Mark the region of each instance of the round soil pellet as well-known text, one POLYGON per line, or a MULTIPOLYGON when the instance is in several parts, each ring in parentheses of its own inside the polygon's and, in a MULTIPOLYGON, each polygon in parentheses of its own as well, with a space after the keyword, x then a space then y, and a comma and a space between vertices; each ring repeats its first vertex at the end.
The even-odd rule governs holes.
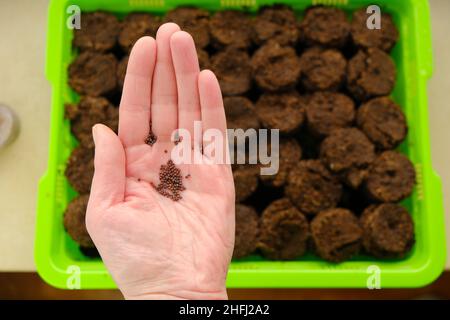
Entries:
POLYGON ((218 79, 223 96, 240 95, 245 93, 250 89, 252 80, 251 77, 251 73, 250 58, 246 52, 232 48, 227 49, 219 52, 211 57, 211 67, 218 79))
POLYGON ((245 200, 257 190, 258 184, 259 168, 254 165, 237 165, 233 170, 233 174, 235 189, 236 202, 241 202, 245 200))
POLYGON ((275 42, 269 42, 257 50, 252 57, 251 64, 254 78, 257 84, 261 89, 271 91, 280 91, 295 87, 298 81, 300 74, 300 61, 295 51, 292 47, 284 46, 284 47, 275 42))
MULTIPOLYGON (((271 157, 275 157, 274 161, 276 161, 278 165, 278 172, 273 175, 262 175, 260 176, 263 183, 266 185, 274 187, 281 187, 285 185, 290 171, 292 167, 296 165, 301 159, 302 155, 302 150, 300 146, 295 139, 282 139, 276 151, 276 155, 272 155, 270 150, 271 146, 268 146, 268 153, 271 157)), ((266 167, 274 164, 272 163, 266 167)))
POLYGON ((91 52, 83 52, 69 65, 69 84, 76 92, 82 95, 98 96, 108 94, 114 91, 117 85, 116 71, 118 62, 114 55, 110 54, 102 54, 91 52))
POLYGON ((104 12, 93 12, 91 13, 82 13, 80 17, 81 23, 81 28, 74 30, 73 46, 83 51, 90 51, 105 52, 114 48, 116 44, 120 28, 120 24, 118 20, 114 15, 104 12))
POLYGON ((368 101, 359 108, 357 114, 357 125, 379 149, 383 150, 388 149, 392 149, 399 145, 405 138, 407 133, 407 127, 406 118, 400 107, 388 97, 380 97, 368 101))
POLYGON ((240 96, 234 96, 232 97, 225 97, 223 100, 227 122, 228 129, 241 129, 245 131, 249 129, 254 129, 256 130, 260 128, 260 124, 252 102, 248 98, 240 96))
POLYGON ((217 11, 211 19, 209 25, 210 27, 211 41, 214 47, 221 49, 225 47, 233 47, 242 49, 246 49, 250 47, 252 43, 252 30, 251 21, 248 15, 242 11, 232 10, 224 10, 222 11, 217 11))
POLYGON ((360 220, 364 231, 363 236, 363 245, 365 250, 370 254, 378 258, 402 258, 409 252, 415 242, 414 231, 414 223, 408 211, 400 205, 391 203, 376 205, 372 205, 365 209, 360 220))
POLYGON ((85 218, 89 196, 90 195, 81 195, 76 198, 69 203, 64 214, 63 223, 65 229, 72 239, 81 246, 85 248, 93 248, 94 244, 86 228, 85 218))
POLYGON ((285 192, 295 206, 301 211, 306 214, 314 215, 323 210, 335 207, 341 199, 342 193, 342 186, 337 177, 332 174, 319 160, 302 160, 290 170, 286 187, 285 192))
POLYGON ((319 91, 331 90, 333 91, 339 89, 342 85, 345 79, 347 62, 343 55, 339 51, 332 49, 326 49, 315 47, 307 50, 300 56, 300 65, 301 73, 300 82, 305 89, 309 91, 314 91, 321 90, 319 91))
POLYGON ((318 138, 322 138, 327 136, 335 129, 348 127, 352 125, 355 117, 355 105, 352 99, 342 93, 326 92, 316 92, 309 97, 306 104, 305 111, 307 127, 309 133, 318 138))
POLYGON ((122 23, 122 27, 118 39, 119 44, 125 53, 129 53, 137 40, 144 36, 150 36, 155 38, 158 29, 161 24, 160 18, 147 13, 131 13, 126 16, 122 23))
POLYGON ((84 147, 80 145, 73 150, 67 162, 67 166, 65 170, 65 174, 70 184, 74 190, 81 194, 85 194, 89 193, 91 185, 94 172, 94 149, 84 147))
POLYGON ((71 122, 71 131, 75 137, 79 140, 82 145, 89 148, 94 147, 92 136, 92 128, 95 124, 100 123, 104 124, 110 127, 113 131, 117 131, 118 121, 118 108, 114 107, 108 100, 102 97, 96 97, 82 96, 78 104, 70 104, 66 105, 66 116, 71 122))
POLYGON ((169 11, 164 18, 165 22, 173 22, 177 24, 183 30, 189 33, 193 38, 196 46, 200 48, 204 48, 208 45, 210 41, 209 22, 209 13, 205 10, 197 8, 191 7, 179 7, 169 11))
POLYGON ((381 202, 397 202, 409 196, 411 193, 415 184, 415 168, 409 159, 405 156, 395 151, 385 151, 377 157, 371 166, 365 182, 365 189, 369 197, 373 200, 381 202))
POLYGON ((347 71, 347 88, 354 98, 360 101, 364 101, 377 96, 385 96, 390 94, 394 87, 396 78, 396 72, 395 65, 391 57, 382 50, 375 48, 371 48, 366 51, 361 50, 348 62, 347 71))
POLYGON ((349 38, 350 30, 350 24, 343 10, 337 8, 320 6, 318 7, 312 7, 307 10, 304 18, 300 25, 301 35, 302 41, 308 46, 316 46, 341 48, 346 44, 349 38))
POLYGON ((375 148, 371 141, 367 138, 363 132, 356 128, 343 128, 332 131, 328 137, 321 143, 320 150, 320 157, 329 169, 333 172, 338 173, 345 183, 349 186, 355 189, 360 186, 367 174, 368 167, 375 160, 375 148))
POLYGON ((298 210, 287 198, 282 198, 271 203, 264 211, 261 218, 260 238, 258 244, 258 248, 265 257, 275 260, 291 260, 300 257, 306 252, 309 235, 309 225, 305 215, 298 210))
POLYGON ((334 208, 319 213, 311 222, 311 233, 316 253, 322 258, 328 261, 338 263, 349 259, 359 253, 362 243, 363 231, 356 216, 349 210, 341 208, 334 208))
POLYGON ((198 48, 197 51, 198 58, 200 70, 209 69, 210 67, 210 58, 208 52, 203 49, 198 48))
POLYGON ((391 16, 388 14, 383 12, 381 15, 381 22, 380 29, 369 29, 367 26, 367 20, 370 16, 366 12, 366 8, 363 8, 353 13, 353 17, 351 25, 351 38, 356 47, 365 48, 365 49, 375 47, 388 52, 392 49, 398 40, 399 34, 391 16))
POLYGON ((254 40, 256 44, 261 45, 269 41, 273 41, 283 45, 294 45, 297 43, 299 36, 299 32, 295 15, 293 11, 290 7, 283 5, 275 5, 271 6, 262 6, 253 22, 254 36, 254 40))
POLYGON ((240 204, 236 204, 236 208, 235 211, 236 215, 235 220, 235 242, 233 254, 233 258, 241 258, 249 255, 253 253, 256 249, 258 239, 259 229, 259 218, 256 211, 251 207, 244 205, 240 204))
POLYGON ((129 57, 128 55, 124 57, 123 57, 118 64, 116 73, 117 75, 117 83, 119 88, 122 89, 124 84, 126 73, 127 68, 128 64, 129 57))
POLYGON ((295 132, 302 124, 304 120, 304 102, 297 92, 293 91, 294 92, 280 93, 264 93, 257 101, 255 110, 263 126, 269 129, 279 129, 281 134, 289 134, 295 132))

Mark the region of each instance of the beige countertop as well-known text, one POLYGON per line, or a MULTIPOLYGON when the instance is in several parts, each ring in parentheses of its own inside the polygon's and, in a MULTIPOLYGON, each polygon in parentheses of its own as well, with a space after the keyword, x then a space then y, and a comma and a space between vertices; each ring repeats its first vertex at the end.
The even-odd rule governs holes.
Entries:
MULTIPOLYGON (((21 121, 21 132, 15 143, 0 152, 0 271, 34 271, 33 249, 34 229, 38 181, 46 169, 50 112, 50 87, 44 76, 47 0, 24 0, 20 1, 2 1, 0 15, 0 103, 4 103, 14 108, 21 121)), ((430 0, 432 12, 433 44, 434 48, 434 74, 429 83, 429 109, 433 165, 443 180, 444 200, 447 222, 447 243, 450 243, 450 128, 449 124, 450 114, 450 104, 447 99, 450 88, 450 42, 448 41, 450 0, 430 0)), ((447 269, 450 269, 450 254, 448 254, 447 269)))

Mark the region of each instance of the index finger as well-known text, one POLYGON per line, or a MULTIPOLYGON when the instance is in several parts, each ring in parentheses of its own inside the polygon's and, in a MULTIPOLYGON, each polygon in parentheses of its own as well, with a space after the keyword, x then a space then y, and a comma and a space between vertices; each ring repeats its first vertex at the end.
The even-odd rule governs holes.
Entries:
POLYGON ((151 37, 141 37, 135 44, 130 54, 122 94, 119 111, 119 136, 125 148, 143 143, 150 132, 150 116, 151 94, 152 80, 155 63, 156 53, 156 41, 151 37))

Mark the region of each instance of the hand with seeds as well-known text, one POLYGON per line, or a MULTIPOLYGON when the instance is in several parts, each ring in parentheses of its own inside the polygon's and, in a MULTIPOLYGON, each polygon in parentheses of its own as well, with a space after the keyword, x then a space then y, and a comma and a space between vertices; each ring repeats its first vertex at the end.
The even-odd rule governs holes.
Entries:
POLYGON ((130 55, 120 107, 119 132, 118 136, 105 126, 97 124, 93 129, 95 148, 95 170, 86 217, 87 228, 107 268, 125 297, 131 299, 222 299, 226 298, 225 282, 234 244, 234 188, 230 164, 189 164, 175 165, 171 160, 171 152, 175 145, 170 138, 174 130, 182 128, 187 130, 193 135, 195 121, 202 121, 202 130, 217 128, 225 137, 226 123, 221 94, 217 79, 211 71, 205 70, 200 72, 194 42, 189 34, 180 30, 176 24, 168 23, 160 27, 155 40, 150 37, 144 37, 137 41, 130 55))

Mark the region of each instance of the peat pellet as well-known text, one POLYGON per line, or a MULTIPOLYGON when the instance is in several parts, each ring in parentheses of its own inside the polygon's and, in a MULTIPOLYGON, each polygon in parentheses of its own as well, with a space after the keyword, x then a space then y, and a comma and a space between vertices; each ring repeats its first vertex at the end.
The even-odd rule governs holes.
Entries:
POLYGON ((209 15, 208 11, 202 9, 191 7, 179 7, 168 11, 164 19, 165 22, 173 22, 177 24, 183 30, 189 33, 193 38, 196 46, 200 48, 204 48, 208 45, 210 41, 209 22, 209 15))
POLYGON ((285 192, 295 206, 302 212, 309 215, 314 215, 321 211, 335 207, 341 199, 342 193, 342 186, 337 177, 330 172, 322 163, 320 160, 302 160, 295 166, 290 171, 285 192))
POLYGON ((363 231, 356 216, 349 210, 341 208, 333 208, 319 213, 311 222, 311 233, 316 253, 322 258, 328 261, 338 263, 349 259, 359 252, 362 244, 363 231))
POLYGON ((372 205, 365 209, 361 217, 361 224, 363 228, 363 245, 365 250, 370 254, 377 258, 402 258, 409 252, 415 242, 414 231, 414 223, 408 211, 400 205, 391 203, 376 205, 372 205))
POLYGON ((114 55, 110 54, 103 54, 91 52, 83 52, 69 65, 69 85, 78 93, 82 95, 98 96, 110 94, 116 89, 117 83, 116 75, 118 62, 114 55))
POLYGON ((291 260, 300 257, 306 252, 307 246, 307 241, 309 237, 309 225, 305 215, 298 210, 287 198, 282 198, 271 203, 264 211, 261 218, 261 234, 258 243, 258 247, 261 252, 266 258, 276 260, 291 260))
POLYGON ((297 92, 293 91, 292 92, 280 93, 264 93, 257 101, 255 110, 263 126, 269 129, 279 129, 281 134, 289 134, 298 130, 304 121, 304 100, 299 96, 297 92))
POLYGON ((197 53, 199 64, 200 70, 209 69, 210 67, 210 59, 209 55, 207 51, 203 49, 197 48, 197 53))
MULTIPOLYGON (((281 187, 285 185, 290 171, 292 167, 296 165, 301 159, 302 155, 302 150, 300 146, 296 140, 291 138, 287 138, 280 141, 280 142, 275 154, 270 154, 278 165, 278 172, 273 175, 260 175, 261 181, 266 185, 273 187, 281 187)), ((269 144, 268 149, 268 153, 270 153, 271 147, 269 144)))
POLYGON ((329 135, 331 131, 336 129, 350 127, 353 123, 355 116, 355 105, 352 99, 345 95, 346 94, 331 92, 317 92, 312 94, 307 101, 305 109, 307 128, 310 134, 317 138, 323 138, 329 135))
POLYGON ((235 211, 236 215, 235 220, 235 242, 233 254, 233 258, 237 259, 242 258, 251 254, 256 250, 257 243, 259 231, 259 218, 257 213, 254 208, 244 205, 240 204, 236 204, 236 208, 235 211))
POLYGON ((333 91, 339 89, 342 85, 345 79, 347 62, 342 53, 334 49, 325 49, 318 47, 314 47, 305 51, 300 58, 300 65, 301 73, 300 82, 305 89, 309 91, 315 91, 320 90, 322 91, 329 90, 333 91))
POLYGON ((233 47, 241 49, 248 49, 252 43, 252 28, 251 21, 248 15, 242 11, 232 10, 224 10, 222 11, 217 11, 212 17, 209 25, 210 27, 211 41, 214 47, 218 49, 222 49, 226 47, 233 47))
POLYGON ((68 160, 65 172, 67 179, 74 190, 81 194, 85 194, 89 193, 94 173, 94 149, 85 147, 81 145, 73 150, 68 160))
POLYGON ((332 7, 316 6, 318 7, 311 7, 306 10, 305 16, 300 25, 301 37, 303 43, 308 46, 316 46, 342 48, 347 43, 350 33, 350 24, 344 11, 340 9, 332 7))
POLYGON ((117 83, 119 88, 122 89, 124 84, 126 73, 127 68, 128 64, 129 56, 127 55, 122 58, 118 64, 116 73, 117 79, 117 83))
POLYGON ((255 165, 239 165, 234 167, 233 172, 233 176, 235 187, 235 192, 236 202, 241 202, 245 200, 257 190, 258 184, 259 168, 255 165))
POLYGON ((407 133, 407 127, 406 118, 400 107, 389 97, 380 97, 368 101, 359 108, 357 114, 357 125, 380 150, 392 149, 399 145, 405 138, 407 133))
POLYGON ((223 100, 227 122, 228 129, 241 129, 245 131, 249 129, 253 129, 257 130, 261 127, 253 104, 248 98, 241 96, 233 96, 231 97, 225 97, 223 100))
POLYGON ((367 27, 367 22, 370 15, 366 12, 366 8, 361 8, 353 13, 353 17, 351 25, 351 37, 353 42, 356 47, 365 48, 365 49, 374 47, 389 52, 395 45, 399 37, 398 31, 391 17, 388 13, 384 12, 381 13, 380 29, 375 28, 371 29, 367 27))
POLYGON ((287 6, 278 4, 271 6, 265 6, 261 7, 253 22, 254 36, 254 40, 257 45, 261 45, 269 41, 273 41, 278 43, 281 45, 294 45, 297 43, 299 36, 299 32, 295 15, 293 9, 287 6))
POLYGON ((245 93, 250 89, 252 80, 251 77, 251 72, 250 59, 247 53, 244 51, 232 48, 227 48, 227 49, 219 52, 212 56, 210 60, 210 65, 218 79, 223 96, 240 95, 245 93))
POLYGON ((149 36, 155 38, 158 29, 161 24, 161 21, 159 17, 148 13, 142 13, 137 12, 129 14, 124 18, 118 39, 119 44, 124 52, 129 53, 137 40, 144 36, 149 36))
POLYGON ((81 27, 82 28, 74 30, 73 46, 80 49, 82 51, 90 51, 105 52, 110 50, 115 47, 120 29, 120 23, 114 15, 104 12, 92 12, 90 13, 82 13, 80 17, 81 27))
POLYGON ((415 170, 411 161, 404 155, 395 151, 385 151, 376 158, 370 167, 364 186, 367 193, 370 199, 381 202, 397 202, 409 196, 411 193, 415 184, 415 170))
POLYGON ((64 227, 69 235, 76 243, 85 248, 94 248, 94 244, 88 232, 86 227, 85 218, 89 197, 88 193, 77 197, 70 202, 67 207, 64 214, 63 221, 64 227))
POLYGON ((257 50, 253 55, 251 59, 251 63, 254 80, 261 89, 271 91, 282 91, 293 88, 297 83, 301 70, 299 57, 297 55, 294 48, 287 46, 282 46, 276 42, 269 42, 257 50))
POLYGON ((347 88, 354 98, 360 101, 364 101, 373 97, 389 95, 394 88, 396 77, 396 72, 395 65, 392 59, 388 54, 381 50, 376 48, 370 48, 365 51, 361 50, 352 58, 349 60, 347 68, 347 88))
POLYGON ((363 132, 356 128, 343 128, 332 131, 328 137, 323 140, 320 147, 320 157, 331 171, 342 175, 346 183, 354 188, 358 188, 366 175, 368 167, 375 160, 375 147, 363 132))
POLYGON ((67 104, 65 107, 66 117, 71 121, 71 131, 83 146, 90 148, 94 147, 92 136, 92 128, 95 124, 100 123, 104 124, 110 127, 112 130, 117 132, 118 120, 118 108, 114 107, 108 100, 102 97, 96 97, 82 96, 80 100, 77 104, 67 104))

